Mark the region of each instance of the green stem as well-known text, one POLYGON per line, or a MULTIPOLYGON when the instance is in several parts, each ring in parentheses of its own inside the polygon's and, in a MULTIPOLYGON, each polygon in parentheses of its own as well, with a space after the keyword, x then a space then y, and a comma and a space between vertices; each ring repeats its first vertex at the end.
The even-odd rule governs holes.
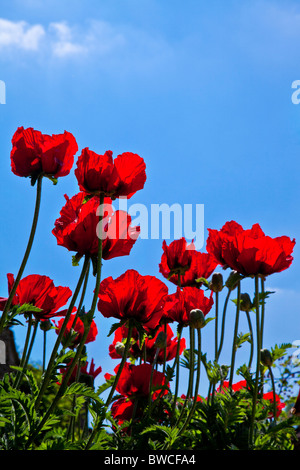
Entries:
POLYGON ((253 358, 254 346, 253 342, 254 340, 253 336, 253 332, 251 320, 250 316, 249 311, 246 311, 247 320, 248 320, 249 329, 251 337, 250 348, 250 356, 248 366, 249 371, 251 368, 253 358))
MULTIPOLYGON (((109 406, 114 394, 116 388, 118 383, 118 381, 123 369, 126 362, 131 343, 131 338, 132 334, 133 326, 132 322, 129 319, 128 332, 128 333, 123 354, 122 359, 120 364, 116 375, 109 395, 106 402, 105 406, 106 408, 109 406)), ((90 435, 89 439, 86 445, 85 450, 88 450, 92 443, 97 431, 97 420, 94 427, 94 428, 90 435)))
POLYGON ((192 407, 186 420, 184 424, 180 430, 179 433, 180 434, 186 429, 191 420, 196 408, 198 395, 200 381, 201 363, 201 329, 199 328, 197 329, 198 341, 198 349, 197 368, 197 372, 195 388, 193 403, 192 407))
POLYGON ((274 412, 273 410, 274 416, 274 423, 276 423, 277 417, 277 412, 276 395, 275 384, 274 377, 271 366, 268 366, 268 369, 270 374, 272 385, 273 396, 273 400, 274 412))
POLYGON ((29 238, 23 259, 22 261, 17 275, 4 308, 3 313, 0 320, 0 334, 4 327, 11 304, 16 292, 18 285, 20 281, 28 260, 30 254, 34 239, 36 231, 39 214, 40 208, 41 197, 42 181, 43 176, 40 175, 37 180, 37 187, 35 207, 32 225, 29 238))
POLYGON ((257 350, 256 375, 255 380, 254 392, 253 396, 252 413, 250 427, 249 441, 249 445, 251 446, 253 445, 254 427, 256 408, 258 393, 259 375, 260 371, 261 349, 260 338, 261 340, 260 331, 259 305, 259 294, 258 277, 256 274, 255 279, 255 302, 256 316, 257 350))
POLYGON ((223 345, 225 329, 225 322, 226 312, 230 295, 231 293, 231 289, 228 289, 228 292, 224 303, 222 321, 221 332, 220 343, 219 348, 217 354, 216 361, 218 361, 223 345))
POLYGON ((127 359, 128 353, 130 348, 133 325, 131 321, 129 321, 128 330, 128 335, 126 340, 125 347, 120 365, 110 392, 105 405, 107 407, 110 405, 112 398, 118 383, 119 378, 122 372, 124 366, 127 359))
POLYGON ((238 292, 237 303, 236 314, 235 325, 233 343, 232 350, 232 354, 230 372, 229 387, 231 390, 233 380, 234 370, 235 361, 237 346, 238 325, 239 323, 240 303, 240 281, 239 281, 237 286, 238 292))
POLYGON ((215 359, 217 362, 218 352, 218 319, 219 301, 219 291, 215 292, 215 331, 215 359))
POLYGON ((190 326, 190 355, 189 374, 188 387, 186 396, 184 402, 182 406, 181 412, 176 424, 177 425, 178 425, 184 413, 187 404, 189 399, 192 395, 193 380, 194 372, 194 330, 195 329, 190 326))
MULTIPOLYGON (((21 360, 20 362, 20 366, 23 370, 26 359, 26 358, 29 342, 30 337, 31 333, 32 325, 32 315, 33 314, 29 313, 28 323, 26 336, 25 338, 24 347, 21 360)), ((14 388, 17 388, 19 384, 21 375, 23 373, 20 371, 19 370, 15 378, 14 384, 14 388)))
POLYGON ((76 287, 63 323, 58 335, 56 342, 53 348, 51 356, 49 360, 48 366, 46 371, 44 377, 35 405, 37 410, 40 404, 41 399, 48 385, 51 376, 54 363, 56 358, 57 352, 64 334, 66 327, 71 315, 78 296, 90 261, 90 257, 86 256, 84 262, 82 270, 76 287))
POLYGON ((261 277, 261 286, 262 300, 261 315, 260 334, 260 347, 262 350, 263 346, 263 336, 264 324, 265 310, 265 306, 264 291, 265 293, 264 284, 264 279, 265 278, 261 277))
POLYGON ((46 356, 46 345, 47 335, 47 331, 43 331, 43 361, 42 368, 42 372, 43 374, 45 370, 46 356))
POLYGON ((148 407, 148 414, 150 415, 151 411, 151 407, 152 399, 151 401, 152 395, 152 386, 154 370, 155 366, 157 362, 158 355, 160 350, 158 347, 156 350, 154 359, 152 364, 150 377, 149 388, 148 407))

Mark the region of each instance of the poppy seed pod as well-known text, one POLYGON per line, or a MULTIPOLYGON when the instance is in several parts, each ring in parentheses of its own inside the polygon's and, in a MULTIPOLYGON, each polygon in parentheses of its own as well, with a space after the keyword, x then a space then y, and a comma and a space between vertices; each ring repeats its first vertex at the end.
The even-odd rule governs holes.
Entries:
POLYGON ((212 279, 210 283, 210 289, 214 292, 221 292, 223 288, 223 277, 221 273, 214 273, 212 277, 212 279))
POLYGON ((269 367, 271 366, 273 362, 272 360, 272 356, 269 350, 267 349, 262 349, 261 352, 261 362, 264 366, 269 367))
POLYGON ((240 297, 241 300, 240 305, 240 310, 245 311, 249 311, 252 309, 253 305, 253 304, 251 301, 250 297, 248 293, 242 293, 240 297))
POLYGON ((202 328, 205 326, 205 318, 203 312, 199 309, 194 309, 190 311, 189 318, 189 325, 193 328, 197 329, 202 328))

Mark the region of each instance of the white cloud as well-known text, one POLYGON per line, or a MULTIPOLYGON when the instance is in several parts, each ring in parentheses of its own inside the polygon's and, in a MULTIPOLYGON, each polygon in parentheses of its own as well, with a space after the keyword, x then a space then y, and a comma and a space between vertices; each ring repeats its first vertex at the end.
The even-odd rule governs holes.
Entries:
POLYGON ((4 19, 0 19, 0 48, 11 47, 13 46, 21 49, 28 50, 36 50, 40 47, 41 40, 46 34, 44 29, 42 25, 37 24, 32 26, 28 25, 25 21, 14 22, 4 19))

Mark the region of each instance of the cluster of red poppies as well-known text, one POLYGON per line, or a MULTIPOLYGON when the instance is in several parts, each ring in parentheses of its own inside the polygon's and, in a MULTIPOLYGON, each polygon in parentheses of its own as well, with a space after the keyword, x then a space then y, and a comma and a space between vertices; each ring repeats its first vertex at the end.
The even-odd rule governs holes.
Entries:
MULTIPOLYGON (((114 339, 109 349, 110 356, 115 359, 126 359, 114 369, 118 378, 115 388, 121 396, 112 406, 112 414, 119 423, 130 418, 134 409, 134 398, 138 396, 148 397, 153 386, 153 401, 160 393, 167 393, 168 384, 164 374, 153 368, 154 364, 164 364, 183 352, 186 347, 185 339, 175 337, 169 323, 176 323, 182 328, 192 324, 191 311, 200 310, 204 317, 210 312, 214 303, 213 295, 219 288, 211 284, 208 295, 202 287, 207 285, 206 280, 212 276, 217 266, 229 268, 244 277, 265 276, 287 269, 293 261, 292 254, 295 241, 285 236, 274 238, 265 235, 257 223, 247 230, 234 221, 229 221, 219 230, 210 229, 206 247, 207 253, 197 251, 193 243, 188 244, 184 237, 168 244, 163 240, 159 271, 164 278, 176 286, 176 293, 169 293, 167 285, 155 276, 139 274, 135 269, 129 269, 115 279, 108 277, 101 281, 97 295, 98 311, 106 318, 115 318, 120 322, 114 333, 114 339), (133 326, 128 337, 129 324, 133 326)), ((101 241, 101 257, 106 260, 116 257, 129 255, 139 235, 140 227, 132 227, 130 215, 122 211, 113 212, 112 201, 120 196, 130 198, 144 187, 146 179, 145 162, 139 155, 127 152, 117 156, 113 161, 111 150, 100 155, 85 147, 78 158, 75 173, 80 191, 71 198, 67 197, 53 230, 58 244, 75 253, 77 261, 84 257, 94 261, 94 267, 101 241), (105 212, 99 217, 98 209, 100 201, 104 202, 105 212), (101 233, 99 234, 99 219, 107 222, 101 225, 101 233)), ((12 139, 11 166, 14 173, 19 176, 30 177, 33 185, 42 176, 54 180, 71 172, 78 147, 75 139, 71 133, 48 136, 32 129, 19 128, 12 139)), ((37 320, 44 321, 55 316, 63 317, 55 325, 58 333, 62 327, 66 310, 59 311, 68 301, 72 294, 68 287, 56 287, 47 276, 30 275, 20 280, 11 305, 31 304, 38 308, 33 314, 37 320)), ((81 318, 75 312, 75 307, 64 328, 64 338, 71 337, 70 347, 75 349, 82 339, 85 326, 81 318)), ((90 323, 85 342, 94 341, 98 333, 94 319, 90 323)), ((93 361, 89 373, 94 377, 101 371, 101 367, 95 370, 93 361)), ((9 292, 14 282, 13 274, 8 274, 9 292)), ((1 298, 0 307, 3 311, 7 299, 1 298)), ((113 379, 108 373, 106 380, 113 379)), ((83 373, 88 373, 86 364, 83 373)))

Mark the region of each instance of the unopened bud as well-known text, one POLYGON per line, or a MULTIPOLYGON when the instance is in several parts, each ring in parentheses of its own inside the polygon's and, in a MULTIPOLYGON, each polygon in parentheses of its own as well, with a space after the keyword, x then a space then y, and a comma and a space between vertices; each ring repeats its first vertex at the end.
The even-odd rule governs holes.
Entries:
POLYGON ((226 281, 225 284, 228 289, 232 290, 236 288, 238 283, 241 279, 241 275, 236 271, 232 271, 226 281))
POLYGON ((202 328, 205 326, 205 318, 203 312, 199 309, 194 309, 190 311, 189 318, 189 325, 193 328, 197 329, 202 328))
POLYGON ((40 329, 43 331, 49 331, 52 327, 52 322, 51 324, 50 320, 41 320, 40 323, 40 329))
POLYGON ((212 279, 210 283, 210 289, 214 292, 221 292, 223 288, 223 277, 221 273, 214 273, 212 277, 212 279))
POLYGON ((263 365, 268 367, 272 365, 273 361, 272 360, 272 356, 269 350, 267 349, 262 349, 261 352, 261 361, 263 365))
POLYGON ((242 293, 240 297, 241 302, 240 303, 240 310, 245 311, 249 311, 252 309, 253 305, 251 301, 250 297, 248 293, 242 293))
POLYGON ((115 349, 116 353, 122 357, 125 349, 125 345, 121 342, 117 342, 115 346, 115 349))
POLYGON ((155 347, 158 348, 164 348, 166 346, 167 338, 165 333, 161 331, 162 332, 159 332, 155 341, 155 347))

